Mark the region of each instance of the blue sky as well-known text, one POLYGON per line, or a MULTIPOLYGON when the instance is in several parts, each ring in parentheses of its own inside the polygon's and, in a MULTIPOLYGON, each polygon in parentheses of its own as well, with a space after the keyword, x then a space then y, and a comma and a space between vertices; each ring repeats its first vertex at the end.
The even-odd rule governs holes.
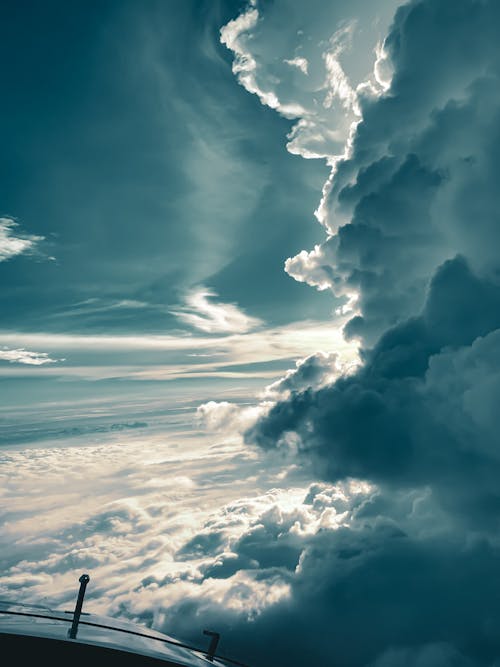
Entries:
POLYGON ((207 619, 224 635, 224 652, 263 667, 343 664, 355 667, 499 667, 498 561, 500 340, 499 225, 500 88, 499 5, 493 0, 377 0, 147 2, 3 3, 0 12, 3 98, 0 114, 3 159, 0 192, 0 437, 3 477, 2 596, 67 606, 80 570, 93 572, 88 604, 95 611, 131 618, 197 643, 207 619))
MULTIPOLYGON (((2 196, 3 214, 16 219, 25 232, 45 237, 36 262, 23 257, 2 265, 3 280, 12 290, 4 295, 6 321, 12 328, 63 330, 166 331, 177 324, 167 310, 182 301, 185 292, 201 284, 225 292, 220 299, 239 303, 256 317, 267 317, 271 324, 289 322, 293 317, 289 302, 308 301, 302 288, 282 276, 281 265, 288 255, 321 236, 313 225, 306 225, 326 174, 324 165, 289 158, 281 141, 289 125, 234 85, 229 51, 218 41, 218 29, 237 9, 215 3, 147 3, 140 9, 136 3, 77 4, 69 14, 63 4, 31 10, 32 25, 18 6, 4 6, 2 45, 5 62, 22 36, 29 44, 9 65, 4 77, 7 101, 2 110, 2 136, 6 157, 2 196), (92 312, 95 308, 121 302, 124 312, 92 312), (138 317, 132 302, 144 302, 151 306, 138 317), (100 299, 94 308, 76 310, 75 304, 100 299), (56 257, 53 263, 41 261, 48 256, 56 257)), ((318 298, 316 315, 326 313, 318 298)))
MULTIPOLYGON (((301 320, 328 322, 336 301, 316 294, 283 273, 285 259, 322 238, 312 214, 328 171, 323 161, 305 161, 286 152, 282 139, 292 125, 234 84, 230 51, 219 41, 219 28, 237 14, 238 6, 228 3, 149 2, 144 4, 108 2, 67 6, 57 3, 24 11, 22 5, 5 3, 3 10, 4 89, 6 97, 1 126, 5 173, 2 179, 2 211, 9 237, 29 240, 25 249, 0 264, 2 288, 2 346, 48 355, 54 364, 21 363, 31 359, 7 357, 2 363, 2 383, 9 389, 11 383, 29 393, 39 387, 56 395, 59 371, 66 381, 62 393, 74 390, 78 400, 94 365, 117 365, 111 375, 125 380, 129 372, 123 361, 93 339, 89 352, 81 338, 75 345, 58 345, 57 334, 86 336, 167 335, 181 338, 202 333, 222 335, 282 327, 301 320), (220 304, 213 326, 191 318, 210 303, 220 304), (19 334, 50 334, 37 344, 19 334), (17 47, 20 40, 28 45, 20 51, 17 47), (226 308, 234 315, 225 321, 226 308)), ((182 350, 152 355, 136 344, 126 351, 126 366, 193 362, 182 350)), ((270 370, 278 373, 304 353, 306 343, 286 351, 283 363, 259 354, 248 362, 274 362, 270 370)), ((189 353, 198 352, 196 340, 189 353)))

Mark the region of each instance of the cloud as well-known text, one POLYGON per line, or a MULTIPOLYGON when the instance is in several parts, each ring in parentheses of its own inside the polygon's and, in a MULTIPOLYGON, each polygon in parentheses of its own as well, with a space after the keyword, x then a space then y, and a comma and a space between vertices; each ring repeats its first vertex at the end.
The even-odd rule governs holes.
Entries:
POLYGON ((197 409, 197 418, 204 427, 210 431, 220 431, 232 434, 236 433, 241 434, 247 430, 262 414, 266 413, 271 404, 264 401, 257 405, 240 405, 226 401, 209 401, 200 405, 197 409))
POLYGON ((123 434, 107 434, 96 444, 4 451, 3 468, 9 482, 2 487, 3 557, 2 596, 20 601, 38 599, 66 609, 73 602, 77 584, 74 571, 90 570, 92 579, 87 595, 87 610, 134 619, 200 644, 207 623, 222 634, 223 653, 266 667, 277 667, 314 660, 316 664, 330 664, 331 660, 359 665, 391 665, 399 657, 411 665, 492 665, 496 648, 498 544, 484 541, 484 533, 461 534, 453 514, 442 510, 429 489, 388 490, 357 480, 334 484, 282 476, 284 459, 267 457, 233 442, 214 446, 210 440, 182 440, 179 448, 162 434, 123 441, 123 434), (473 661, 475 643, 482 647, 483 662, 473 661), (470 630, 458 646, 451 639, 463 633, 464 623, 470 630), (454 601, 452 609, 437 604, 436 599, 454 601), (479 616, 475 601, 482 602, 479 616))
POLYGON ((493 272, 495 264, 491 243, 498 233, 495 217, 494 159, 497 152, 498 56, 487 22, 496 20, 495 9, 490 3, 472 6, 459 4, 449 15, 440 2, 432 9, 424 3, 411 3, 399 10, 393 27, 384 44, 384 50, 393 63, 394 73, 390 88, 382 96, 359 98, 364 118, 353 135, 345 158, 337 162, 325 189, 318 216, 328 232, 328 238, 309 253, 303 252, 287 261, 287 271, 297 279, 322 289, 329 288, 338 296, 359 292, 364 321, 362 334, 368 343, 374 343, 380 334, 397 321, 417 313, 423 306, 430 277, 440 264, 458 254, 465 256, 475 270, 493 272), (457 44, 466 35, 474 45, 473 56, 466 61, 457 44), (432 47, 424 56, 421 52, 424 23, 429 31, 432 47), (443 37, 444 25, 457 36, 453 42, 443 37), (484 35, 484 44, 478 45, 477 35, 484 35), (471 218, 479 222, 473 226, 466 223, 471 218), (467 13, 471 23, 462 20, 467 13))
POLYGON ((245 333, 263 324, 260 319, 246 315, 234 304, 210 301, 209 299, 217 296, 214 292, 204 287, 200 287, 190 292, 186 298, 186 305, 181 309, 172 312, 182 321, 192 327, 207 333, 245 333))
MULTIPOLYGON (((325 350, 335 345, 341 363, 350 364, 357 358, 357 344, 343 340, 342 325, 347 320, 343 315, 332 322, 318 321, 304 321, 291 323, 281 327, 263 328, 239 334, 206 335, 182 333, 175 335, 92 335, 48 333, 0 332, 0 344, 8 347, 19 345, 42 348, 52 355, 64 355, 66 362, 63 366, 45 366, 41 371, 46 374, 57 375, 70 375, 92 379, 125 377, 138 380, 171 379, 182 377, 215 377, 221 374, 236 377, 259 377, 267 381, 277 377, 290 366, 290 361, 306 356, 312 346, 325 350)), ((20 373, 22 369, 1 367, 0 374, 20 373)), ((30 370, 25 367, 24 374, 30 370)))
POLYGON ((21 254, 31 254, 36 250, 37 244, 44 240, 44 236, 30 235, 16 231, 20 225, 11 218, 5 217, 0 217, 0 262, 5 261, 21 254))
POLYGON ((296 369, 290 369, 284 376, 267 387, 264 392, 264 396, 276 400, 280 398, 287 398, 293 393, 304 390, 311 387, 317 388, 323 385, 329 384, 336 378, 349 369, 347 365, 342 366, 336 353, 331 353, 317 352, 296 362, 296 369))
POLYGON ((381 40, 398 3, 394 0, 380 0, 368 3, 358 1, 327 3, 315 0, 306 6, 291 0, 280 0, 269 5, 252 2, 242 14, 221 29, 221 42, 234 52, 233 71, 241 85, 252 94, 256 94, 262 103, 279 112, 282 116, 296 121, 289 135, 288 151, 309 158, 320 157, 330 159, 343 154, 352 125, 359 119, 356 89, 368 79, 377 87, 377 79, 372 74, 374 53, 377 43, 381 40))
POLYGON ((35 423, 31 428, 24 426, 24 429, 18 422, 14 431, 4 428, 4 432, 0 436, 0 443, 8 445, 16 444, 25 442, 32 443, 38 442, 44 440, 51 440, 53 441, 58 439, 68 441, 73 438, 77 438, 94 434, 102 434, 110 432, 119 432, 137 429, 143 429, 148 427, 148 423, 143 421, 119 422, 105 423, 101 422, 96 424, 92 418, 88 417, 83 424, 61 425, 60 422, 56 424, 44 423, 45 424, 35 423))
MULTIPOLYGON (((1 595, 23 601, 48 599, 63 608, 74 599, 75 569, 89 569, 93 578, 87 605, 94 611, 137 614, 144 618, 158 610, 163 593, 171 586, 173 596, 178 582, 203 581, 202 569, 216 566, 217 539, 227 550, 277 498, 285 499, 297 496, 285 490, 253 499, 255 484, 267 489, 279 482, 283 460, 262 464, 261 456, 247 450, 240 441, 214 443, 214 438, 191 433, 189 426, 183 431, 175 421, 175 436, 170 422, 169 436, 162 430, 127 433, 117 429, 99 432, 99 439, 90 431, 71 444, 58 441, 30 447, 2 448, 2 473, 8 481, 2 487, 2 548, 3 558, 1 595), (117 576, 124 584, 116 586, 117 576)), ((252 573, 242 572, 237 589, 246 590, 259 605, 269 604, 287 591, 280 585, 271 591, 266 582, 259 584, 252 573)), ((232 605, 244 607, 245 597, 238 602, 236 594, 232 605)), ((220 585, 213 596, 223 596, 220 585)))
POLYGON ((283 62, 291 66, 296 67, 306 75, 308 74, 308 67, 309 65, 307 59, 303 57, 296 57, 292 59, 284 59, 283 62))
POLYGON ((130 310, 135 311, 150 308, 165 309, 165 307, 160 305, 132 299, 113 300, 93 297, 77 303, 73 304, 67 308, 65 315, 70 316, 76 316, 82 314, 86 315, 91 314, 117 310, 130 310))
POLYGON ((42 352, 35 352, 27 350, 23 348, 11 349, 4 347, 0 349, 0 359, 12 363, 19 363, 21 364, 38 366, 55 363, 59 361, 64 361, 64 359, 53 359, 49 357, 48 353, 42 352))
MULTIPOLYGON (((359 107, 359 120, 344 136, 344 150, 324 150, 333 168, 316 215, 326 230, 325 241, 287 261, 285 270, 296 279, 345 299, 351 310, 344 334, 361 342, 361 366, 331 379, 331 360, 316 354, 277 384, 276 402, 245 432, 246 441, 273 453, 286 452, 328 485, 360 479, 377 489, 338 530, 319 532, 304 546, 290 583, 289 597, 266 609, 251 624, 241 618, 236 630, 219 605, 213 611, 236 637, 234 646, 245 646, 260 664, 340 663, 354 665, 497 665, 500 646, 490 633, 497 617, 490 588, 498 550, 499 456, 495 417, 500 384, 500 281, 497 167, 500 154, 499 129, 500 51, 494 28, 500 20, 499 5, 491 1, 415 0, 399 8, 386 38, 377 45, 374 82, 344 85, 342 60, 333 53, 328 87, 338 106, 359 107), (250 636, 273 637, 273 655, 252 654, 250 636), (289 637, 301 636, 291 648, 289 637)), ((251 74, 264 90, 263 69, 257 60, 251 74)), ((241 32, 240 47, 258 53, 247 33, 241 32)), ((252 31, 265 31, 266 9, 252 31)), ((185 623, 195 616, 185 609, 185 623)))
MULTIPOLYGON (((292 441, 301 455, 316 459, 318 473, 329 479, 357 476, 397 485, 430 483, 444 503, 477 517, 477 508, 482 506, 483 520, 489 521, 496 505, 495 474, 499 473, 492 436, 490 391, 497 391, 500 317, 499 263, 490 247, 499 234, 495 211, 500 203, 492 174, 493 155, 499 156, 497 98, 500 73, 500 53, 489 25, 499 18, 497 4, 464 1, 451 8, 445 3, 413 2, 399 10, 384 47, 393 62, 394 74, 387 94, 364 102, 363 119, 354 135, 351 154, 339 163, 328 199, 325 222, 332 235, 313 251, 316 266, 321 260, 332 289, 342 295, 353 289, 359 293, 359 312, 346 324, 346 335, 362 339, 364 365, 357 372, 328 386, 293 392, 287 400, 280 401, 246 435, 266 448, 292 441), (458 43, 466 33, 474 54, 465 64, 458 43), (474 363, 481 369, 481 377, 471 371, 474 363), (469 225, 473 208, 478 224, 469 225), (469 476, 472 460, 477 477, 469 476)), ((293 269, 317 286, 318 280, 308 258, 297 258, 293 269)))
POLYGON ((494 597, 485 593, 492 583, 481 574, 494 571, 497 549, 468 544, 454 533, 450 517, 440 511, 430 493, 424 489, 392 493, 353 481, 343 485, 313 484, 307 489, 273 490, 264 495, 229 504, 218 514, 212 515, 189 545, 199 563, 188 579, 148 582, 148 587, 160 582, 169 587, 169 603, 156 618, 160 626, 190 638, 197 636, 206 617, 222 632, 226 652, 244 654, 246 661, 264 666, 298 664, 308 660, 329 665, 333 659, 343 664, 364 665, 408 664, 413 665, 489 665, 498 645, 487 647, 493 636, 487 619, 494 609, 494 597), (476 617, 477 611, 461 604, 471 597, 484 603, 481 620, 476 617), (437 607, 436 600, 455 600, 452 609, 437 607), (480 662, 470 656, 480 638, 480 662), (465 613, 470 636, 461 640, 465 613), (448 640, 459 636, 458 647, 448 640), (471 579, 464 581, 463 572, 468 572, 471 579))
POLYGON ((494 413, 490 397, 496 395, 500 380, 498 357, 500 342, 500 289, 492 283, 478 280, 461 257, 442 265, 431 285, 426 306, 422 314, 387 331, 373 349, 364 353, 365 364, 350 375, 342 377, 330 385, 292 392, 288 400, 281 400, 247 432, 247 439, 269 449, 287 443, 291 432, 299 455, 316 461, 318 474, 333 481, 352 475, 394 485, 430 484, 445 503, 477 520, 477 510, 482 507, 482 521, 492 521, 496 511, 496 475, 500 474, 492 419, 494 413), (472 462, 479 478, 469 475, 472 462))

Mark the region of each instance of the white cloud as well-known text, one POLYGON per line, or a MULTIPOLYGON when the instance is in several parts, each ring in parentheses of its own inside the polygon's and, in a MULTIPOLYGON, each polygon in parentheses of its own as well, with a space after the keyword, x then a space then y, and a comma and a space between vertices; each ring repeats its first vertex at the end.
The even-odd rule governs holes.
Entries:
POLYGON ((332 269, 328 242, 326 241, 321 245, 316 245, 312 251, 303 250, 295 256, 285 261, 285 272, 299 282, 305 282, 311 286, 316 287, 319 291, 323 291, 333 287, 333 283, 335 275, 332 269))
POLYGON ((332 353, 317 352, 309 356, 296 362, 296 367, 287 371, 284 377, 276 381, 267 387, 264 392, 264 397, 276 400, 280 398, 287 398, 293 392, 302 391, 308 388, 312 388, 316 389, 331 383, 349 369, 338 362, 338 354, 332 353))
POLYGON ((263 402, 257 405, 240 405, 226 401, 210 401, 201 405, 197 409, 197 417, 206 429, 213 431, 220 431, 232 434, 241 434, 251 426, 260 417, 267 411, 271 404, 263 402))
MULTIPOLYGON (((498 254, 495 250, 498 228, 493 211, 498 209, 495 175, 496 144, 491 137, 496 136, 499 74, 495 40, 487 33, 488 16, 494 16, 492 6, 488 2, 470 6, 470 38, 474 44, 474 57, 462 62, 463 54, 457 45, 467 30, 457 9, 449 16, 448 37, 442 31, 440 7, 412 11, 413 3, 401 8, 388 36, 375 45, 374 77, 380 93, 374 96, 366 87, 350 85, 355 91, 363 118, 353 129, 342 160, 331 159, 332 173, 323 190, 323 197, 315 215, 327 230, 327 238, 308 253, 304 250, 286 261, 285 269, 294 279, 348 298, 356 291, 359 296, 358 308, 363 312, 365 344, 372 345, 388 326, 419 312, 423 306, 430 278, 439 265, 458 254, 463 255, 478 273, 497 272, 498 254), (418 11, 429 11, 428 30, 432 30, 433 50, 422 48, 428 38, 413 25, 407 39, 401 35, 418 11), (450 38, 452 28, 459 37, 450 38), (473 225, 467 222, 472 219, 481 221, 473 225)), ((331 90, 347 100, 350 94, 333 52, 331 90)), ((329 126, 337 127, 333 118, 329 126)))
POLYGON ((292 129, 287 147, 289 151, 307 158, 326 158, 331 161, 342 154, 353 122, 359 117, 358 88, 368 81, 374 90, 383 91, 382 62, 379 52, 375 52, 398 4, 397 0, 379 0, 368 3, 356 0, 331 3, 315 0, 302 4, 288 0, 279 0, 266 6, 251 2, 243 13, 221 29, 221 42, 234 52, 233 71, 241 85, 251 93, 257 95, 262 103, 277 111, 283 116, 297 121, 292 129), (378 54, 379 64, 376 77, 373 71, 374 62, 378 54))
POLYGON ((41 365, 55 363, 58 361, 64 361, 61 359, 53 359, 49 357, 48 353, 42 352, 35 352, 27 350, 23 348, 12 349, 4 348, 0 348, 0 360, 4 360, 13 363, 18 363, 28 365, 40 366, 41 365))
MULTIPOLYGON (((354 375, 323 386, 325 360, 313 358, 270 387, 285 395, 247 435, 248 442, 279 450, 281 442, 290 442, 299 462, 305 459, 323 479, 335 481, 352 475, 383 485, 384 491, 361 506, 335 534, 328 532, 303 548, 291 595, 297 614, 295 620, 288 604, 281 604, 256 627, 241 627, 241 640, 270 628, 282 664, 343 662, 355 665, 392 666, 494 665, 500 649, 494 631, 485 630, 496 612, 489 602, 499 596, 491 588, 498 559, 498 440, 497 411, 500 382, 500 304, 498 244, 498 125, 500 58, 497 34, 489 27, 499 22, 499 4, 493 1, 414 0, 399 8, 387 40, 377 45, 373 87, 353 85, 342 60, 333 57, 329 87, 336 100, 349 101, 353 89, 363 118, 346 144, 344 160, 329 159, 333 168, 316 215, 329 234, 322 244, 287 261, 286 269, 295 279, 346 297, 342 312, 353 312, 347 332, 364 338, 363 365, 354 375), (294 627, 315 633, 302 657, 299 644, 285 658, 294 627), (436 604, 442 611, 439 627, 433 621, 436 604), (370 626, 373 644, 365 631, 359 643, 359 629, 370 626), (461 599, 471 601, 464 606, 455 596, 458 581, 461 599), (489 655, 482 651, 489 641, 494 647, 489 655), (462 39, 470 45, 465 55, 462 39), (323 633, 329 638, 321 648, 323 633)), ((259 55, 267 51, 248 42, 248 48, 259 55)), ((265 10, 256 30, 264 30, 265 10)))
POLYGON ((247 315, 234 304, 210 301, 218 294, 204 287, 200 287, 190 291, 185 300, 185 306, 173 312, 180 320, 192 327, 207 333, 227 333, 232 334, 245 333, 259 326, 263 323, 260 319, 247 315))
POLYGON ((296 57, 292 59, 284 59, 284 62, 289 65, 298 68, 303 74, 308 75, 308 62, 306 58, 302 57, 296 57))
POLYGON ((73 304, 66 309, 64 315, 92 314, 93 313, 106 312, 110 310, 124 310, 133 309, 131 310, 159 307, 154 304, 142 301, 130 299, 113 300, 93 297, 73 304))
POLYGON ((5 261, 20 254, 31 253, 35 250, 38 243, 44 240, 43 236, 24 234, 17 230, 20 225, 11 218, 1 217, 0 220, 0 262, 5 261))

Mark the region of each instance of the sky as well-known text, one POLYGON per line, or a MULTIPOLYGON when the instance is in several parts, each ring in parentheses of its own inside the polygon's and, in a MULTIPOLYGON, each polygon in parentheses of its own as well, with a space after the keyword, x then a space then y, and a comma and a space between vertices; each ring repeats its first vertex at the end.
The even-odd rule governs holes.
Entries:
POLYGON ((200 645, 206 625, 222 633, 221 651, 256 667, 339 664, 349 667, 500 667, 499 483, 500 291, 498 166, 500 154, 500 7, 495 0, 309 0, 208 0, 52 2, 0 2, 1 63, 0 312, 1 597, 65 608, 72 603, 79 574, 89 571, 88 610, 128 618, 200 645))

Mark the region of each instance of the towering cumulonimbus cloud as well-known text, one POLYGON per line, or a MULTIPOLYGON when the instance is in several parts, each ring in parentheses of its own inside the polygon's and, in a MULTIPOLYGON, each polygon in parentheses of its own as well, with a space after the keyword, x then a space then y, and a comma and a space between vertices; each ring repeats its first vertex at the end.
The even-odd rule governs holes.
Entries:
MULTIPOLYGON (((333 169, 316 215, 328 234, 324 242, 287 260, 286 271, 296 279, 345 298, 356 310, 345 328, 345 335, 360 340, 362 363, 356 370, 325 384, 333 360, 314 355, 309 363, 320 383, 295 382, 293 375, 276 385, 278 400, 245 432, 247 442, 271 450, 289 450, 329 484, 357 478, 373 486, 368 498, 347 512, 343 527, 320 530, 303 543, 297 566, 286 578, 290 593, 252 619, 229 619, 222 605, 213 605, 211 613, 231 630, 235 648, 243 646, 264 665, 327 664, 387 666, 400 665, 499 667, 500 579, 499 575, 500 441, 496 419, 500 405, 500 193, 497 186, 500 151, 500 4, 492 0, 415 0, 398 8, 384 43, 377 47, 376 73, 371 81, 350 85, 353 115, 344 152, 315 151, 327 158, 333 169), (261 643, 273 639, 268 653, 254 648, 256 635, 261 643)), ((271 94, 272 78, 262 80, 261 48, 251 53, 251 41, 234 35, 226 43, 237 53, 235 71, 243 85, 290 118, 291 99, 284 110, 271 94)), ((266 31, 253 2, 241 31, 266 31)), ((288 58, 301 77, 310 71, 299 50, 288 58)), ((194 598, 179 609, 179 625, 193 619, 194 598)), ((273 561, 273 570, 260 570, 258 582, 277 575, 278 564, 273 561)), ((328 124, 326 117, 314 127, 317 138, 328 124)), ((305 116, 312 122, 314 103, 305 116)))
POLYGON ((194 640, 208 617, 223 638, 224 651, 262 667, 345 665, 351 667, 500 667, 500 539, 500 441, 496 419, 500 406, 500 194, 496 183, 500 152, 500 4, 494 0, 414 0, 398 8, 383 43, 368 40, 356 58, 357 46, 372 33, 375 18, 395 9, 395 2, 303 3, 280 0, 262 6, 256 2, 222 30, 222 41, 235 52, 234 72, 244 87, 294 123, 287 149, 304 157, 325 157, 332 169, 316 214, 327 234, 324 242, 287 260, 286 271, 294 278, 345 299, 338 323, 346 319, 345 335, 360 340, 361 365, 343 368, 334 350, 314 351, 283 378, 270 386, 257 409, 212 403, 200 407, 199 416, 214 427, 243 428, 247 442, 270 451, 269 461, 284 461, 278 484, 292 487, 280 498, 261 497, 258 511, 249 499, 225 507, 176 553, 178 558, 198 558, 198 564, 170 581, 144 582, 144 595, 170 595, 163 613, 168 631, 194 640), (313 480, 306 489, 295 484, 306 476, 313 480), (377 59, 371 77, 366 57, 377 59))
POLYGON ((499 193, 496 184, 496 167, 500 153, 500 50, 494 27, 500 24, 500 8, 497 3, 463 0, 453 3, 442 1, 414 2, 399 8, 384 47, 394 69, 391 86, 381 97, 360 99, 364 115, 353 137, 349 157, 339 162, 323 207, 328 239, 310 255, 303 253, 288 262, 289 272, 314 285, 321 266, 331 289, 338 294, 357 291, 359 312, 346 324, 345 333, 362 339, 364 363, 357 373, 316 391, 297 392, 280 402, 247 433, 248 440, 271 448, 292 431, 300 452, 318 461, 318 472, 331 480, 354 476, 395 484, 432 484, 435 492, 472 513, 480 505, 486 516, 500 498, 496 488, 498 457, 494 407, 500 384, 499 367, 500 320, 499 193))
POLYGON ((498 7, 494 2, 413 2, 400 8, 383 48, 394 69, 390 89, 377 98, 359 96, 363 119, 356 129, 347 159, 338 162, 321 207, 321 220, 329 234, 326 242, 311 253, 302 253, 287 262, 287 271, 298 279, 318 285, 318 274, 339 295, 359 291, 362 318, 352 322, 348 330, 371 344, 392 325, 420 312, 424 305, 430 279, 442 262, 459 254, 466 258, 472 270, 482 276, 494 274, 498 264, 497 243, 499 234, 495 160, 498 154, 499 49, 494 27, 498 24, 498 7))

